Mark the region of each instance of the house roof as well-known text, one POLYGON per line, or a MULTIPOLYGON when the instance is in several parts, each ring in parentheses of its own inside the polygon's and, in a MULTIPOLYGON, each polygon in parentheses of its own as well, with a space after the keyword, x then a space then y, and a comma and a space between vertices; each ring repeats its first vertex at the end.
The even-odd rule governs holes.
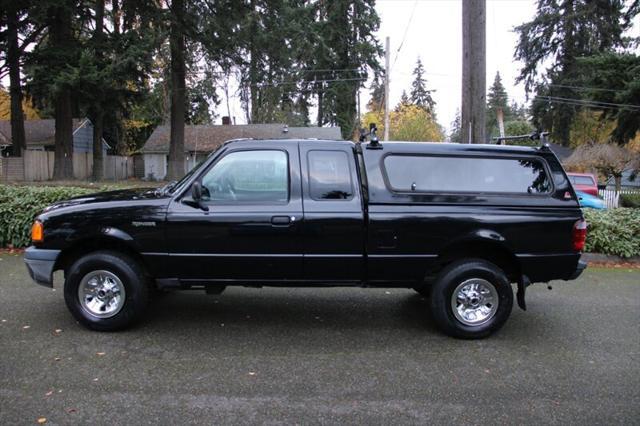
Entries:
MULTIPOLYGON (((27 146, 32 145, 53 145, 55 142, 55 119, 39 119, 35 120, 24 120, 25 136, 27 146)), ((0 120, 0 144, 7 145, 12 145, 11 134, 11 124, 9 120, 0 120)), ((87 119, 73 118, 72 130, 75 132, 87 119)))
MULTIPOLYGON (((329 139, 342 139, 339 127, 288 127, 288 131, 284 132, 285 124, 249 124, 247 125, 185 125, 185 151, 209 152, 214 150, 228 140, 244 138, 261 139, 303 139, 308 138, 329 139)), ((170 127, 167 125, 162 125, 157 127, 148 139, 142 151, 144 153, 169 153, 170 127)))

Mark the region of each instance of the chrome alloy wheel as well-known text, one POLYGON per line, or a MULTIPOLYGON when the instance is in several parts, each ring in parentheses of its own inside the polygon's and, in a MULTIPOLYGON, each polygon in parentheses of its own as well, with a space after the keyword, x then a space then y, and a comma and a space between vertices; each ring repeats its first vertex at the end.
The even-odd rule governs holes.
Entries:
POLYGON ((478 326, 486 323, 494 316, 497 311, 499 303, 498 293, 493 284, 486 280, 478 278, 473 278, 465 281, 458 285, 454 291, 451 298, 451 306, 456 319, 465 325, 472 326, 478 326))
POLYGON ((124 305, 125 299, 125 288, 121 280, 114 274, 105 270, 97 270, 89 273, 83 277, 78 288, 78 297, 83 310, 94 317, 101 318, 109 318, 114 316, 121 310, 124 305))

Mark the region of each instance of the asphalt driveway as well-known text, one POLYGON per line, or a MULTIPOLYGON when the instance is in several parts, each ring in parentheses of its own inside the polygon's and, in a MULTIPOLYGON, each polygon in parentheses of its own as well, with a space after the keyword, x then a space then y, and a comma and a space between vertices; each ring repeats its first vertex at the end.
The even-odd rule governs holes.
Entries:
POLYGON ((47 424, 210 424, 283 423, 418 424, 473 423, 496 424, 529 423, 638 424, 640 417, 640 271, 590 269, 577 282, 556 282, 551 292, 543 285, 532 286, 528 294, 529 311, 515 309, 503 330, 487 340, 457 341, 436 332, 421 297, 409 290, 331 289, 232 289, 217 297, 198 292, 171 294, 154 303, 145 321, 134 329, 117 333, 98 333, 85 330, 75 322, 65 308, 59 276, 55 292, 31 283, 19 255, 0 254, 0 424, 34 424, 45 419, 47 424))

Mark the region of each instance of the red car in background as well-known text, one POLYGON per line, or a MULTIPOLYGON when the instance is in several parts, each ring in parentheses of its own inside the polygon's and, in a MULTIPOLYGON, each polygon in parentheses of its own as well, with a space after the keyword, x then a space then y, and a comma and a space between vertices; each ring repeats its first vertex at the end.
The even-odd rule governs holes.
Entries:
POLYGON ((581 173, 567 173, 567 175, 574 189, 574 190, 583 192, 594 196, 598 196, 597 178, 593 174, 581 173))

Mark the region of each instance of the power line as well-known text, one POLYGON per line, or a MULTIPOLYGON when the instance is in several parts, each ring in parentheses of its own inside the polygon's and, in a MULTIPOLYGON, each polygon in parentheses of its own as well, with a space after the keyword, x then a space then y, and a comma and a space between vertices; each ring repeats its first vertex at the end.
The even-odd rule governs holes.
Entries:
POLYGON ((415 10, 419 0, 415 0, 413 6, 409 19, 405 28, 405 31, 403 37, 399 46, 396 52, 396 55, 393 63, 391 67, 392 68, 394 67, 398 59, 399 55, 400 52, 403 46, 413 19, 415 10))
POLYGON ((589 108, 600 109, 617 110, 623 108, 630 109, 636 111, 640 111, 640 105, 615 104, 607 103, 602 104, 594 101, 583 100, 570 98, 557 98, 546 96, 536 96, 534 100, 551 103, 586 107, 589 108))
POLYGON ((564 101, 568 101, 580 103, 585 103, 602 106, 607 106, 619 108, 640 109, 640 105, 626 104, 606 102, 574 98, 559 97, 539 95, 537 97, 545 98, 551 100, 564 101))
POLYGON ((616 92, 624 92, 624 90, 617 89, 599 88, 580 86, 567 85, 557 84, 548 84, 548 86, 572 89, 586 91, 595 91, 616 92))
MULTIPOLYGON (((295 70, 291 72, 296 73, 300 73, 321 72, 338 72, 342 73, 349 72, 356 72, 363 71, 359 68, 352 68, 350 69, 309 69, 295 70)), ((196 74, 211 74, 226 75, 227 73, 223 71, 217 71, 197 70, 193 70, 189 73, 196 74)))
POLYGON ((366 81, 366 78, 361 77, 359 78, 349 78, 327 79, 310 80, 306 80, 298 81, 300 80, 292 81, 282 81, 271 83, 259 83, 250 86, 254 87, 260 87, 277 86, 291 84, 295 85, 303 83, 321 83, 328 82, 351 81, 366 81))

